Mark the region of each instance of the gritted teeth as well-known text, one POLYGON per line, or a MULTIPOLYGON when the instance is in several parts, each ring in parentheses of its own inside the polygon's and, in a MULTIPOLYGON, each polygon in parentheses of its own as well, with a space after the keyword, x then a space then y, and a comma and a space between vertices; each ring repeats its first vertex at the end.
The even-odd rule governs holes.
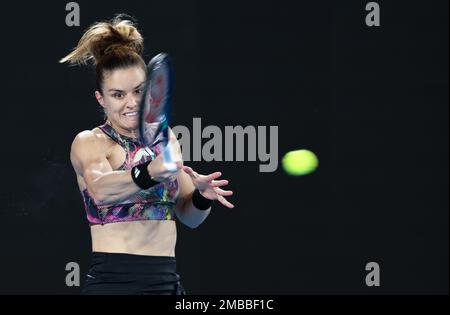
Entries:
POLYGON ((129 112, 123 114, 126 116, 134 116, 138 114, 138 112, 136 111, 134 112, 129 112))

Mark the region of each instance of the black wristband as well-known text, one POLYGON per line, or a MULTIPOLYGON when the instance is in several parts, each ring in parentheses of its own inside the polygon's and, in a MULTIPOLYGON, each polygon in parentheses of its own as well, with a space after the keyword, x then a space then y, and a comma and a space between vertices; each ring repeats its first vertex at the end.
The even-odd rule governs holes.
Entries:
POLYGON ((131 170, 131 176, 136 185, 140 187, 142 189, 148 189, 155 185, 160 183, 152 179, 147 169, 148 165, 151 161, 148 161, 144 163, 139 165, 134 166, 131 170))
POLYGON ((192 202, 195 207, 200 210, 206 210, 210 208, 212 203, 212 200, 206 198, 201 195, 198 189, 195 189, 192 196, 192 202))

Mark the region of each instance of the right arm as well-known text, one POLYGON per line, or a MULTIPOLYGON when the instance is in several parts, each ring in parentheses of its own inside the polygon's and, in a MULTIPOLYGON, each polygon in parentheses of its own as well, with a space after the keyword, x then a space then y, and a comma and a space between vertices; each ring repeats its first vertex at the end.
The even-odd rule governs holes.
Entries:
MULTIPOLYGON (((127 199, 138 192, 141 188, 135 184, 131 176, 131 170, 127 170, 113 171, 111 166, 108 161, 105 153, 101 149, 99 142, 95 133, 91 131, 83 131, 77 135, 72 144, 71 151, 71 162, 76 172, 83 178, 89 193, 92 197, 96 205, 101 205, 118 203, 127 199)), ((147 170, 153 175, 156 180, 161 181, 173 174, 167 171, 163 166, 162 161, 162 157, 158 156, 148 165, 147 170)))

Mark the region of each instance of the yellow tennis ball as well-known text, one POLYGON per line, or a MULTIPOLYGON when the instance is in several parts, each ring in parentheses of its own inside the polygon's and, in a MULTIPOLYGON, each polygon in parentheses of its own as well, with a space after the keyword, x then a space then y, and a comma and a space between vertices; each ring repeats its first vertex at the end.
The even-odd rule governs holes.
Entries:
POLYGON ((296 150, 286 153, 282 159, 282 166, 286 173, 290 175, 298 176, 310 174, 312 172, 317 168, 319 163, 317 157, 314 153, 310 151, 305 149, 296 150))

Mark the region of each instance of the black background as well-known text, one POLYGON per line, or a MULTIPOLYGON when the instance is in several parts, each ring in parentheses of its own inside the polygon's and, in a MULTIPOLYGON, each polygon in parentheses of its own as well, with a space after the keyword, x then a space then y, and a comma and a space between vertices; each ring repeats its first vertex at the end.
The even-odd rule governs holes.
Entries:
POLYGON ((381 8, 381 27, 365 26, 365 1, 78 1, 81 9, 81 27, 68 27, 65 23, 65 2, 21 1, 2 3, 1 72, 2 99, 1 147, 2 187, 0 194, 0 294, 78 294, 79 288, 65 286, 65 267, 68 262, 79 262, 83 276, 89 267, 90 237, 81 197, 69 159, 70 145, 77 132, 102 124, 102 115, 93 95, 94 78, 92 69, 57 64, 58 59, 67 54, 90 24, 122 12, 135 16, 146 42, 145 61, 162 50, 171 54, 176 72, 172 124, 192 127, 192 117, 201 117, 203 125, 279 126, 279 160, 289 150, 307 148, 315 152, 321 161, 316 173, 301 177, 290 177, 280 168, 274 173, 259 173, 258 162, 185 162, 202 174, 221 169, 236 194, 231 199, 237 207, 231 211, 219 205, 199 228, 192 230, 178 223, 177 262, 184 285, 189 294, 448 294, 448 1, 378 1, 381 8), (381 287, 367 287, 365 265, 371 261, 379 262, 381 270, 381 287))

